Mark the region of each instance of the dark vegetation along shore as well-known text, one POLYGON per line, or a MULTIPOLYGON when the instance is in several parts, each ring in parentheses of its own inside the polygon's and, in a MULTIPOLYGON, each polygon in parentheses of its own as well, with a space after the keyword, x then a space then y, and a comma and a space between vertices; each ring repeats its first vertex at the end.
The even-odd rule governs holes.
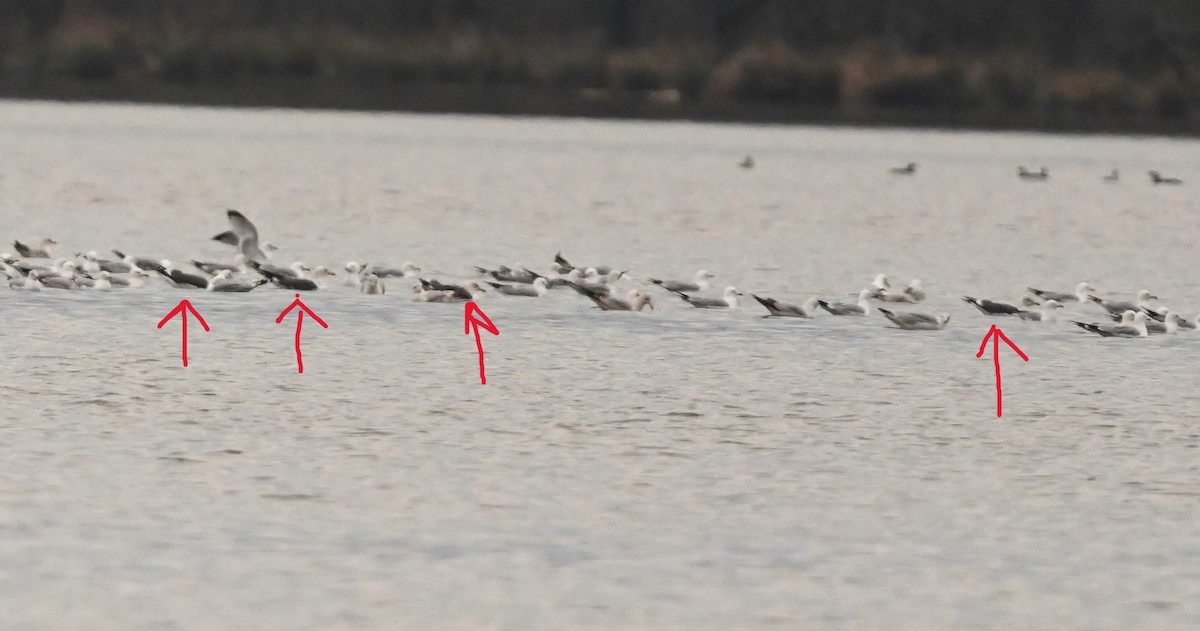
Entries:
POLYGON ((1194 134, 1200 130, 1200 2, 1189 0, 593 0, 288 0, 0 0, 0 96, 278 106, 880 124, 900 124, 1194 134))

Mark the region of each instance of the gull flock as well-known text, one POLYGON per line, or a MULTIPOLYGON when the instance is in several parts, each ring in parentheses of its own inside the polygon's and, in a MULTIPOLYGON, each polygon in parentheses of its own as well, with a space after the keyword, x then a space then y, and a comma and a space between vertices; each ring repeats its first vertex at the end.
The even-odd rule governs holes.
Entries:
MULTIPOLYGON (((137 289, 159 278, 170 286, 217 292, 248 292, 269 284, 294 292, 327 289, 327 282, 338 273, 322 265, 310 267, 299 261, 283 266, 272 262, 268 253, 278 248, 260 239, 257 228, 241 211, 227 210, 230 229, 212 238, 236 249, 229 262, 191 260, 182 269, 168 260, 127 254, 113 249, 114 258, 102 258, 94 250, 70 259, 53 257, 56 241, 46 237, 33 246, 14 240, 15 254, 0 254, 0 271, 7 275, 10 289, 22 291, 63 290, 115 291, 137 289)), ((433 303, 466 302, 490 291, 512 298, 539 298, 554 290, 572 290, 604 311, 640 312, 655 305, 653 290, 699 309, 741 309, 744 293, 731 285, 710 293, 716 274, 701 269, 690 279, 638 278, 610 266, 576 267, 558 252, 545 275, 522 266, 475 267, 476 278, 456 284, 422 276, 420 267, 408 261, 397 267, 353 261, 345 263, 343 284, 371 296, 386 293, 386 283, 412 282, 413 301, 433 303)), ((1069 320, 1084 331, 1106 337, 1130 338, 1198 329, 1200 316, 1188 318, 1162 305, 1149 290, 1140 290, 1131 302, 1100 298, 1090 284, 1083 280, 1071 291, 1057 291, 1030 287, 1022 299, 1014 303, 963 295, 963 300, 987 316, 1007 316, 1051 325, 1059 321, 1059 311, 1072 302, 1107 317, 1098 321, 1069 320)), ((900 330, 944 330, 950 320, 949 313, 925 313, 914 308, 928 297, 919 278, 900 288, 894 287, 886 274, 880 273, 848 303, 814 295, 795 305, 767 295, 749 294, 767 312, 763 317, 813 318, 817 316, 868 317, 877 312, 900 330)), ((912 164, 893 170, 898 173, 916 170, 912 164)))

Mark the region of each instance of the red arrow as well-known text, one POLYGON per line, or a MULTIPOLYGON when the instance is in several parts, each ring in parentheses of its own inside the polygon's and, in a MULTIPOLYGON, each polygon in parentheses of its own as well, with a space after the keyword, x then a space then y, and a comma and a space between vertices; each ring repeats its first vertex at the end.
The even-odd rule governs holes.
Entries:
POLYGON ((157 328, 161 329, 168 321, 178 314, 181 318, 182 322, 182 363, 184 367, 188 367, 187 341, 188 337, 187 318, 187 313, 190 312, 200 323, 206 332, 211 330, 208 325, 187 299, 184 299, 158 323, 157 328))
POLYGON ((294 308, 299 307, 297 323, 295 335, 295 346, 299 374, 304 372, 302 360, 301 347, 301 332, 304 315, 306 313, 325 329, 329 328, 327 324, 300 300, 300 294, 295 294, 296 299, 286 308, 282 311, 276 320, 276 324, 281 323, 285 316, 294 308))
POLYGON ((481 384, 486 384, 484 353, 479 331, 480 326, 494 335, 499 335, 498 329, 481 309, 472 300, 465 303, 465 334, 469 334, 474 331, 479 357, 479 365, 481 384))
POLYGON ((1002 340, 1009 346, 1025 361, 1029 360, 1028 356, 995 325, 993 324, 983 339, 982 343, 976 357, 982 357, 988 342, 990 338, 992 341, 996 380, 997 402, 997 416, 1002 417, 1002 411, 1001 373, 999 355, 999 341, 1002 340))

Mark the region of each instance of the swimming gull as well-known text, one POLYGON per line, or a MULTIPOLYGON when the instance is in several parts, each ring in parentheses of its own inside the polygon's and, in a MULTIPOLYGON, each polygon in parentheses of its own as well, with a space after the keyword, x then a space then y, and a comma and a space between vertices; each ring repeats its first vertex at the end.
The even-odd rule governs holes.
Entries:
POLYGON ((488 284, 496 288, 499 293, 510 296, 533 297, 539 297, 544 296, 547 292, 547 279, 540 277, 533 281, 533 283, 528 285, 507 285, 496 283, 488 282, 488 284))
POLYGON ((364 277, 360 286, 360 292, 369 295, 377 295, 385 293, 385 288, 381 279, 376 274, 372 273, 364 277))
POLYGON ((646 279, 650 282, 670 291, 703 291, 708 289, 709 285, 708 279, 714 278, 715 275, 704 270, 698 270, 693 281, 667 280, 663 280, 652 278, 646 279))
POLYGON ((159 260, 146 257, 138 257, 125 254, 118 250, 114 249, 111 251, 123 260, 126 264, 146 270, 152 270, 160 265, 159 260))
POLYGON ((770 317, 774 316, 783 317, 788 317, 811 318, 818 305, 819 300, 814 297, 809 299, 802 305, 797 305, 786 303, 767 297, 761 297, 752 293, 751 296, 765 308, 767 309, 768 315, 762 317, 770 317))
POLYGON ((1038 321, 1049 324, 1057 321, 1056 309, 1063 309, 1063 304, 1055 300, 1051 299, 1040 305, 1040 310, 1035 311, 1023 310, 1016 314, 1023 320, 1038 321))
POLYGON ((609 294, 585 294, 590 299, 602 310, 608 311, 612 310, 623 311, 641 311, 645 306, 649 306, 653 311, 654 308, 651 295, 632 288, 627 294, 627 298, 623 299, 609 294))
POLYGON ((1149 307, 1150 301, 1159 299, 1144 288, 1138 292, 1136 302, 1132 303, 1124 301, 1113 301, 1102 299, 1093 295, 1089 295, 1088 299, 1102 307, 1110 313, 1115 314, 1121 314, 1127 311, 1139 311, 1144 307, 1149 307))
POLYGON ((1018 175, 1020 179, 1040 181, 1048 179, 1049 175, 1047 168, 1043 166, 1039 171, 1035 172, 1028 171, 1023 165, 1018 168, 1018 175))
POLYGON ((1108 182, 1115 182, 1119 180, 1119 174, 1118 169, 1114 168, 1108 175, 1103 176, 1102 180, 1108 182))
POLYGON ((253 280, 237 279, 232 279, 232 272, 229 270, 219 270, 215 276, 210 279, 207 288, 208 291, 217 292, 248 292, 264 284, 270 282, 268 278, 258 278, 253 280))
POLYGON ((920 279, 913 279, 905 289, 903 293, 914 299, 915 302, 919 302, 925 299, 927 296, 920 279))
POLYGON ((893 167, 889 169, 889 173, 896 175, 912 175, 916 173, 917 167, 917 163, 913 162, 909 162, 904 167, 893 167))
POLYGON ((505 282, 531 284, 537 279, 542 276, 527 269, 519 263, 512 268, 502 265, 496 269, 492 270, 477 266, 474 268, 482 275, 489 276, 495 280, 505 282))
POLYGON ((1043 290, 1031 287, 1027 288, 1029 292, 1043 300, 1054 300, 1062 303, 1074 301, 1081 302, 1086 302, 1091 293, 1095 291, 1087 281, 1081 281, 1076 286, 1074 293, 1068 293, 1043 290))
POLYGON ((111 282, 111 272, 101 270, 98 278, 94 280, 93 289, 100 291, 110 291, 113 286, 111 282))
POLYGON ((572 265, 562 256, 561 252, 556 253, 552 270, 556 273, 566 275, 576 268, 572 265))
POLYGON ((1179 328, 1178 320, 1178 316, 1168 309, 1164 311, 1164 321, 1160 321, 1151 319, 1146 319, 1146 326, 1148 334, 1172 334, 1178 332, 1179 328))
POLYGON ((10 289, 32 291, 39 291, 44 287, 39 279, 40 273, 36 270, 32 270, 23 278, 15 279, 9 282, 10 289))
POLYGON ((14 239, 14 247, 20 257, 27 258, 50 258, 52 249, 57 243, 53 239, 47 238, 43 238, 38 246, 34 247, 22 243, 14 239))
POLYGON ((980 311, 986 315, 1014 315, 1019 313, 1023 310, 1012 304, 997 302, 985 299, 981 300, 970 296, 963 296, 963 300, 973 305, 980 311))
POLYGON ((744 169, 750 169, 754 168, 755 164, 754 158, 750 155, 746 155, 741 162, 738 163, 738 166, 744 169))
POLYGON ((185 272, 172 267, 170 260, 163 260, 161 263, 157 264, 152 268, 166 278, 175 287, 188 286, 195 287, 201 289, 207 289, 209 284, 209 279, 196 274, 185 272))
MULTIPOLYGON (((398 268, 382 266, 375 266, 370 269, 370 273, 374 274, 380 278, 393 277, 415 277, 422 269, 410 261, 405 261, 398 268)), ((363 268, 366 269, 365 263, 363 268)))
POLYGON ((1147 337, 1148 333, 1146 325, 1146 314, 1129 310, 1123 314, 1122 323, 1115 324, 1109 323, 1088 323, 1073 321, 1073 323, 1087 331, 1093 332, 1104 337, 1147 337))
POLYGON ((823 300, 818 300, 818 305, 833 315, 842 316, 866 316, 870 308, 868 301, 868 297, 873 293, 868 289, 863 289, 859 294, 857 303, 828 302, 823 300))
POLYGON ((882 308, 877 309, 899 328, 907 330, 943 330, 950 319, 950 315, 945 313, 935 315, 912 312, 895 312, 882 308))
POLYGON ((1153 184, 1179 185, 1183 183, 1181 179, 1173 177, 1163 177, 1158 171, 1152 170, 1148 172, 1153 184))
POLYGON ((696 308, 709 309, 734 308, 739 306, 738 296, 744 295, 734 287, 730 286, 724 289, 723 294, 721 298, 715 298, 691 296, 682 292, 674 292, 682 298, 682 299, 696 308))
POLYGON ((478 294, 485 293, 485 289, 473 281, 468 281, 462 286, 451 284, 442 283, 436 280, 419 279, 423 289, 437 291, 450 291, 455 300, 473 300, 478 294))

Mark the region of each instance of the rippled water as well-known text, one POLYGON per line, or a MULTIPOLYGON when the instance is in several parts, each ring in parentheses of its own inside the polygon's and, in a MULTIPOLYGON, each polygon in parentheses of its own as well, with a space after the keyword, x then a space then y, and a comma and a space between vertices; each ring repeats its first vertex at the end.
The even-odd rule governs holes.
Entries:
MULTIPOLYGON (((1198 142, 1178 140, 53 104, 0 103, 0 214, 9 239, 54 236, 67 252, 116 249, 176 260, 228 257, 231 250, 206 238, 225 229, 225 207, 246 211, 285 261, 419 263, 442 278, 467 278, 473 266, 520 262, 543 269, 560 248, 572 261, 628 267, 639 276, 686 277, 703 267, 742 289, 796 302, 813 293, 847 299, 877 272, 923 279, 931 297, 920 309, 953 315, 945 332, 900 332, 878 317, 768 320, 753 302, 734 312, 698 311, 659 291, 652 313, 603 313, 566 291, 534 301, 487 295, 479 303, 502 332, 486 339, 488 385, 479 385, 474 342, 462 332, 462 305, 413 304, 406 282, 390 281, 385 296, 362 296, 340 285, 303 297, 331 328, 304 327, 304 375, 295 373, 292 321, 273 322, 293 296, 271 287, 240 296, 151 287, 129 292, 0 292, 6 393, 0 429, 0 605, 14 628, 944 628, 1163 629, 1200 627, 1200 478, 1194 360, 1200 334, 1108 341, 1064 325, 1000 321, 1031 361, 1004 354, 1004 418, 997 421, 991 362, 974 356, 991 320, 958 300, 961 294, 1015 300, 1027 284, 1065 291, 1084 278, 1106 294, 1127 296, 1146 286, 1178 310, 1200 312, 1194 260, 1198 142), (213 330, 191 326, 190 368, 180 367, 178 325, 154 326, 181 297, 191 298, 213 330), (1184 187, 1152 187, 1143 174, 1149 167, 1190 180, 1184 187), (1046 183, 1019 182, 1017 164, 1052 169, 1046 183), (919 161, 916 178, 889 177, 887 166, 919 161), (752 172, 733 166, 748 152, 758 160, 752 172), (1099 181, 1115 165, 1125 178, 1116 185, 1099 181)), ((1066 317, 1097 320, 1098 310, 1073 306, 1066 317)))

